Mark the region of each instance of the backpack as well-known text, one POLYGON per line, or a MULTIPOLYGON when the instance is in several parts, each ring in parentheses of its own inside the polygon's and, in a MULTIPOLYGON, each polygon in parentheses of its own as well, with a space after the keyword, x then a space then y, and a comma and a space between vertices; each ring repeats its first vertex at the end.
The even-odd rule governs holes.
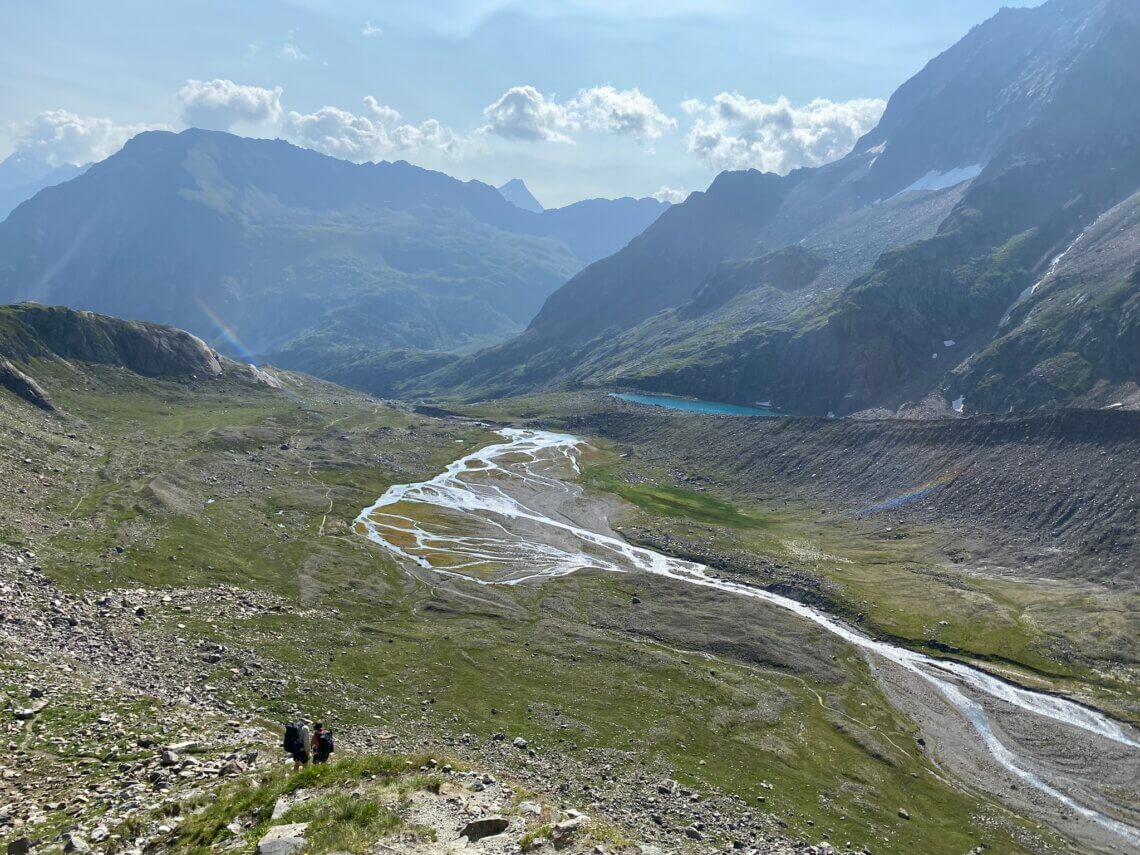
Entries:
POLYGON ((282 746, 284 750, 293 753, 299 751, 300 741, 300 726, 294 723, 288 723, 285 728, 285 732, 282 746))
POLYGON ((330 731, 324 730, 318 737, 317 753, 322 756, 326 756, 331 755, 334 751, 334 743, 332 735, 330 731))

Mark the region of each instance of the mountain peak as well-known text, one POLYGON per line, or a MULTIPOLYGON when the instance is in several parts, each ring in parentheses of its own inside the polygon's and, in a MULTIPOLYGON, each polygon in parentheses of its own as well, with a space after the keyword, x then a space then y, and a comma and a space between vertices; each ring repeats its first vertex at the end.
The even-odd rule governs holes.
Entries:
POLYGON ((17 151, 0 162, 0 188, 10 188, 33 183, 42 179, 52 172, 54 168, 47 162, 26 151, 17 151))
POLYGON ((510 180, 497 188, 500 194, 508 201, 520 209, 536 213, 540 213, 545 209, 531 193, 522 179, 516 178, 510 180))

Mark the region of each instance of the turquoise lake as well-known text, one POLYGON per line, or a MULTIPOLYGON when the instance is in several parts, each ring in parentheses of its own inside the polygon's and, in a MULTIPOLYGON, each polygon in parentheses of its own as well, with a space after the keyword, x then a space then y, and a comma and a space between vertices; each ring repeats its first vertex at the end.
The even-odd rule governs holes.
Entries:
POLYGON ((678 398, 667 396, 627 393, 612 393, 614 397, 627 402, 651 406, 656 406, 680 411, 704 414, 759 417, 777 417, 784 415, 774 410, 760 407, 753 407, 708 401, 678 398))

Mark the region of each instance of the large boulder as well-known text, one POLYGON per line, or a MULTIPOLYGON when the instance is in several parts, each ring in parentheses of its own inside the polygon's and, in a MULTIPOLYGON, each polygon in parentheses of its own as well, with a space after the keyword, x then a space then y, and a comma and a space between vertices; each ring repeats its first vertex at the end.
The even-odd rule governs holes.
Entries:
POLYGON ((308 843, 305 834, 309 823, 296 823, 272 826, 257 844, 256 855, 296 855, 304 850, 308 843))
POLYGON ((510 824, 507 818, 499 816, 487 816, 469 822, 463 829, 460 836, 467 838, 469 842, 474 842, 484 838, 500 834, 507 830, 510 824))
POLYGON ((51 411, 55 409, 45 390, 39 385, 35 379, 16 368, 11 362, 5 359, 0 359, 0 385, 32 404, 45 410, 51 411))

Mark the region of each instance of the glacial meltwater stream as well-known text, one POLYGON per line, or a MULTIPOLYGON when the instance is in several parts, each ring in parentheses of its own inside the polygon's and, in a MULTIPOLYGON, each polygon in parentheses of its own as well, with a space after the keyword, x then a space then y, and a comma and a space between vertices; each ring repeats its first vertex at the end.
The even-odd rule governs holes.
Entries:
POLYGON ((455 460, 444 472, 428 481, 394 486, 358 516, 355 529, 400 558, 436 573, 484 585, 515 585, 570 574, 580 570, 655 574, 681 583, 724 591, 725 595, 755 598, 793 613, 864 651, 873 662, 892 663, 934 690, 967 722, 976 742, 1008 773, 1071 811, 1076 821, 1096 824, 1127 850, 1140 850, 1140 829, 1089 804, 1092 788, 1081 785, 1096 778, 1097 769, 1060 769, 1024 753, 1024 749, 993 724, 992 708, 1026 720, 1028 732, 1056 731, 1059 739, 1078 737, 1117 753, 1117 760, 1140 769, 1140 735, 1097 711, 1054 695, 1025 690, 957 661, 938 659, 870 638, 844 622, 803 603, 749 585, 716 577, 707 567, 632 545, 613 534, 598 513, 583 510, 589 503, 581 488, 568 479, 578 472, 581 441, 573 436, 534 430, 503 429, 504 440, 455 460))

